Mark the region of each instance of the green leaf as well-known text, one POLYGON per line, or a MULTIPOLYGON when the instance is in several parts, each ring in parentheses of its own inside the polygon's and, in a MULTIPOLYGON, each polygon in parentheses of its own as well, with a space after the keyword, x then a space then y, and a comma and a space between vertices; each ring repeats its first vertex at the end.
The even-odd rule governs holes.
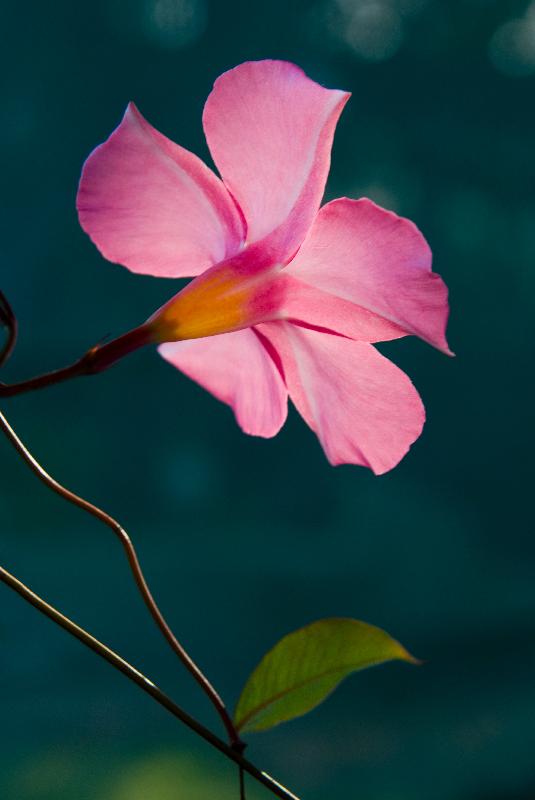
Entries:
POLYGON ((350 618, 331 618, 317 621, 283 637, 264 657, 249 678, 240 696, 234 716, 235 725, 239 731, 261 731, 293 718, 303 715, 321 703, 343 679, 353 672, 394 659, 415 663, 420 663, 410 655, 401 644, 377 627, 350 618))

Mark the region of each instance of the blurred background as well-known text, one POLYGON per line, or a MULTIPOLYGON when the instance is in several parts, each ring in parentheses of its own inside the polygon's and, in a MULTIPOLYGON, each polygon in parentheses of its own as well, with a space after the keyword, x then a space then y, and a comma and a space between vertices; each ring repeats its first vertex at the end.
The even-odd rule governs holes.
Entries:
MULTIPOLYGON (((0 241, 1 284, 21 320, 20 344, 4 378, 11 381, 66 364, 107 334, 116 335, 144 319, 177 289, 177 283, 140 277, 104 261, 78 226, 73 200, 82 163, 92 148, 108 136, 132 98, 155 127, 211 163, 201 128, 202 105, 217 75, 244 60, 271 57, 295 60, 315 81, 354 92, 337 129, 327 197, 364 195, 416 221, 433 247, 436 267, 451 289, 450 343, 458 358, 449 359, 413 338, 380 347, 411 375, 429 410, 424 434, 399 467, 380 479, 357 467, 330 468, 314 436, 294 411, 279 437, 267 442, 241 434, 230 411, 147 349, 105 374, 7 401, 2 406, 21 435, 54 475, 119 518, 132 534, 160 605, 183 640, 232 706, 249 671, 282 634, 325 615, 353 616, 384 627, 427 663, 419 669, 394 663, 353 677, 316 713, 250 739, 250 756, 307 800, 525 800, 535 797, 535 542, 533 536, 533 319, 535 288, 535 2, 498 0, 338 0, 246 2, 206 0, 122 0, 41 3, 5 1, 2 6, 2 235, 0 241)), ((135 688, 6 589, 0 586, 0 797, 4 800, 209 800, 237 798, 236 770, 135 688)), ((108 531, 45 491, 4 441, 0 441, 1 562, 135 664, 217 731, 219 721, 151 624, 135 591, 119 545, 108 531)), ((251 786, 250 800, 263 800, 269 793, 251 786)))

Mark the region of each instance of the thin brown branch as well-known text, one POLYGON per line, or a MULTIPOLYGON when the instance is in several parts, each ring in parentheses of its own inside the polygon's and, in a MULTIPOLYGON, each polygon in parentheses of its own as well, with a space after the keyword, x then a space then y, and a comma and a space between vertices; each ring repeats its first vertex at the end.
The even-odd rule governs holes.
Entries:
POLYGON ((220 739, 209 730, 183 710, 156 685, 138 670, 116 653, 41 598, 0 565, 0 580, 8 586, 34 607, 102 658, 139 687, 184 724, 232 761, 281 800, 300 800, 294 794, 246 759, 237 750, 220 739))
POLYGON ((137 554, 128 534, 118 522, 103 510, 69 490, 52 477, 39 463, 13 430, 4 415, 0 411, 0 428, 21 457, 42 482, 61 497, 99 520, 111 529, 119 540, 126 554, 130 568, 140 593, 153 619, 173 650, 213 704, 223 723, 228 735, 230 744, 238 751, 243 751, 244 747, 222 699, 210 682, 177 639, 169 626, 155 601, 142 571, 137 554))
POLYGON ((7 336, 3 346, 0 352, 0 368, 6 363, 10 357, 16 344, 18 332, 18 323, 12 308, 3 292, 0 291, 0 322, 4 325, 7 330, 7 336))

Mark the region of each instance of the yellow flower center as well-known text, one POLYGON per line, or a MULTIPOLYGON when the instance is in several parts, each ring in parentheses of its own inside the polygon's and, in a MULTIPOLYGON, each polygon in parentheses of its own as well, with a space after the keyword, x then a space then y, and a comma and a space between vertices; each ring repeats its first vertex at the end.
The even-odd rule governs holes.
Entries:
POLYGON ((256 275, 242 275, 229 262, 215 266, 194 280, 153 315, 149 322, 157 341, 166 342, 205 337, 246 328, 261 321, 275 318, 278 301, 276 286, 276 278, 280 269, 277 265, 268 270, 259 271, 256 275))

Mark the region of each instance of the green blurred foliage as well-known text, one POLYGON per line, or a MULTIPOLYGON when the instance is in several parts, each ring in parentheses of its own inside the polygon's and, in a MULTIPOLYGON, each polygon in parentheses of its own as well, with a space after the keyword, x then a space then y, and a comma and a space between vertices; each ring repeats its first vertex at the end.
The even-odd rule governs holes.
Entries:
MULTIPOLYGON (((175 283, 139 277, 104 262, 78 226, 73 201, 82 161, 119 121, 130 98, 156 127, 209 161, 200 121, 203 102, 216 75, 247 58, 282 57, 298 62, 317 81, 354 92, 337 131, 327 197, 365 194, 415 220, 434 248, 435 266, 451 288, 451 361, 412 338, 381 347, 411 375, 429 410, 425 433, 398 469, 379 479, 358 468, 329 468, 315 439, 295 413, 277 439, 262 442, 240 434, 229 411, 147 350, 103 375, 7 402, 4 407, 22 435, 57 476, 119 517, 135 538, 159 602, 191 650, 232 706, 246 677, 273 641, 315 618, 344 615, 375 621, 427 661, 418 671, 396 665, 360 674, 314 714, 253 739, 251 756, 309 800, 341 797, 372 800, 526 800, 535 794, 534 735, 535 592, 532 485, 535 214, 534 13, 527 0, 274 0, 263 2, 200 0, 106 0, 8 3, 2 5, 2 236, 0 242, 2 285, 21 319, 21 342, 5 377, 14 380, 64 364, 107 334, 117 334, 143 319, 176 290, 175 283)), ((2 590, 0 688, 3 728, 0 756, 0 797, 6 800, 93 800, 126 791, 140 771, 155 777, 149 800, 167 800, 169 759, 176 756, 176 798, 194 798, 192 770, 208 783, 229 767, 216 757, 206 774, 207 749, 140 693, 6 590, 2 590)), ((48 494, 0 442, 0 520, 3 563, 133 661, 208 723, 219 724, 152 627, 135 591, 117 544, 105 530, 48 494)), ((213 789, 203 786, 204 796, 235 797, 233 772, 213 789)))
MULTIPOLYGON (((113 763, 102 753, 91 753, 96 762, 89 762, 88 757, 65 748, 61 753, 52 753, 25 763, 12 784, 13 793, 21 800, 69 800, 74 797, 90 800, 204 800, 208 798, 231 799, 236 797, 238 784, 237 770, 184 751, 164 751, 134 756, 119 765, 113 763)), ((259 800, 260 794, 257 788, 246 784, 248 800, 259 800)))

